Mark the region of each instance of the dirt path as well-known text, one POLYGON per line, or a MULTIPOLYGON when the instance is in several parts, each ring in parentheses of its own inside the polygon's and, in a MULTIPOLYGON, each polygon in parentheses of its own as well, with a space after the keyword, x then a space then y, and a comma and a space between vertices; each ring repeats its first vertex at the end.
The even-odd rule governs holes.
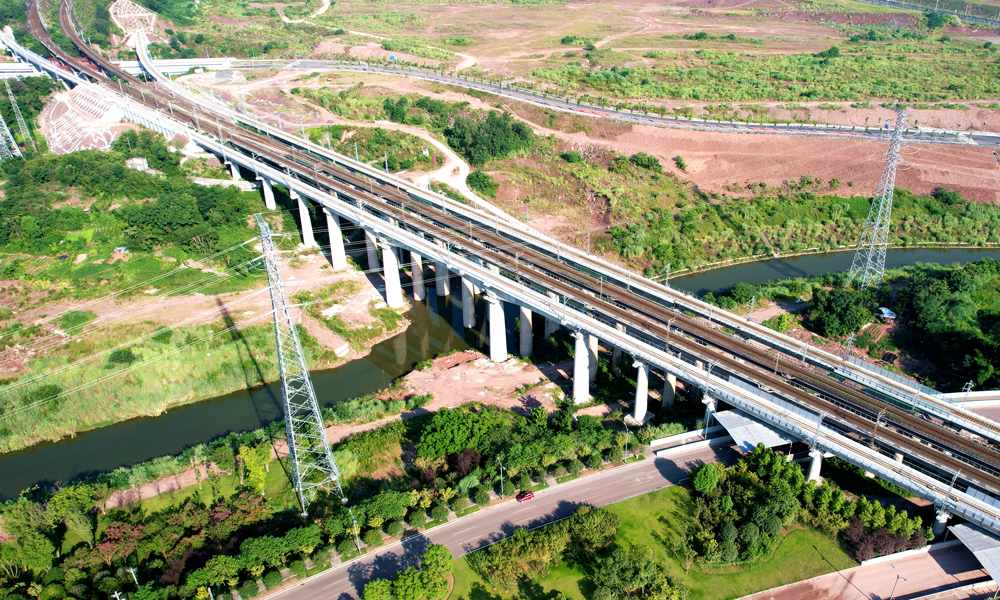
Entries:
POLYGON ((322 0, 322 7, 314 13, 305 18, 292 20, 286 17, 283 11, 279 14, 285 23, 300 23, 304 22, 308 19, 311 19, 323 14, 330 8, 331 4, 330 0, 322 0))
MULTIPOLYGON (((434 360, 431 367, 407 374, 403 380, 406 391, 390 395, 396 397, 418 394, 433 394, 433 400, 419 409, 368 423, 337 425, 326 428, 326 434, 330 443, 334 444, 354 434, 375 429, 392 422, 473 402, 509 409, 525 415, 533 408, 540 407, 550 412, 556 409, 555 394, 561 393, 553 381, 559 381, 564 373, 572 367, 571 361, 542 369, 514 358, 498 364, 494 363, 477 351, 469 350, 434 360), (522 393, 524 387, 532 387, 522 393)), ((180 473, 149 482, 139 487, 115 492, 103 507, 108 509, 130 504, 196 485, 206 478, 208 466, 200 465, 197 471, 193 468, 180 473)), ((287 444, 280 442, 274 446, 272 458, 288 456, 287 444)), ((590 414, 603 414, 608 411, 602 407, 594 407, 590 414)))

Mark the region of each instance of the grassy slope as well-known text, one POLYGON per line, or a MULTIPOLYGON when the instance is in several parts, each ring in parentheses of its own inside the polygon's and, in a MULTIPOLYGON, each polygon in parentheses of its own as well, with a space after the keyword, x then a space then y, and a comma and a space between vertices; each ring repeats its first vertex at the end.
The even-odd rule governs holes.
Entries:
MULTIPOLYGON (((710 574, 694 569, 686 575, 680 562, 670 556, 668 548, 678 528, 688 518, 692 493, 678 485, 610 505, 609 509, 622 519, 617 538, 619 544, 648 546, 659 556, 670 575, 691 587, 690 600, 727 600, 857 565, 831 539, 813 530, 797 529, 787 535, 769 561, 740 570, 734 568, 724 573, 710 574)), ((521 584, 516 593, 539 598, 552 598, 555 590, 573 599, 588 597, 592 591, 583 573, 576 568, 563 564, 536 583, 521 584)), ((514 596, 493 591, 469 566, 463 557, 455 562, 455 600, 490 600, 514 596)))

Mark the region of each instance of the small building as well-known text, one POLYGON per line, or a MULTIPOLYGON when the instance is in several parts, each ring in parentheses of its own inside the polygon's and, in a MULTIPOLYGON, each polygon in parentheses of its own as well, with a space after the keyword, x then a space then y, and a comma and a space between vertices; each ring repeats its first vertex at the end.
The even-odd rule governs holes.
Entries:
POLYGON ((878 308, 879 315, 883 321, 888 322, 893 322, 897 316, 894 312, 887 308, 883 307, 878 308))
POLYGON ((149 167, 147 159, 142 157, 134 157, 126 160, 125 165, 126 167, 131 169, 145 172, 149 170, 149 167))

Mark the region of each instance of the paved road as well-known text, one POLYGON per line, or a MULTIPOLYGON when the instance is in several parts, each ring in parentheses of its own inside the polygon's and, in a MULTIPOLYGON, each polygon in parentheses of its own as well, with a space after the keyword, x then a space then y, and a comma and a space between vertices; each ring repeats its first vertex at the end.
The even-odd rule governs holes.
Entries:
MULTIPOLYGON (((887 140, 892 131, 874 129, 868 132, 847 126, 823 124, 752 124, 711 120, 687 119, 630 113, 593 105, 582 105, 489 82, 467 80, 463 78, 412 67, 381 68, 373 64, 332 61, 303 60, 294 61, 252 61, 258 67, 262 63, 301 69, 333 69, 394 75, 441 82, 485 91, 502 96, 576 114, 655 126, 722 131, 796 135, 815 135, 861 139, 887 140)), ((917 129, 903 137, 911 143, 940 143, 1000 147, 1000 133, 976 131, 934 130, 923 128, 920 136, 916 134, 917 129)), ((248 63, 234 61, 235 68, 248 63)))
POLYGON ((901 577, 895 591, 895 598, 914 598, 940 590, 988 580, 989 576, 969 550, 959 545, 909 557, 890 563, 881 563, 830 574, 746 597, 742 600, 864 600, 887 599, 891 597, 896 579, 893 564, 901 577))
POLYGON ((732 447, 720 447, 700 449, 666 458, 649 459, 576 480, 537 492, 534 500, 521 504, 512 501, 490 507, 467 517, 432 529, 423 535, 412 537, 311 578, 281 594, 281 599, 310 600, 344 600, 357 597, 366 582, 375 577, 388 577, 397 571, 416 564, 429 543, 444 544, 457 557, 506 537, 518 526, 536 527, 568 516, 580 505, 604 505, 673 485, 688 477, 689 468, 707 462, 733 462, 740 456, 732 447))

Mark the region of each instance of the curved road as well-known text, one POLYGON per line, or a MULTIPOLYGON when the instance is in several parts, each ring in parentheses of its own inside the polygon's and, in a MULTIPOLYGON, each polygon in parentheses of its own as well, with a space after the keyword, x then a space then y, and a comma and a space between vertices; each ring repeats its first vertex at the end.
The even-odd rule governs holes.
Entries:
POLYGON ((291 600, 343 600, 359 597, 366 582, 377 577, 390 577, 398 571, 417 564, 429 543, 444 544, 456 558, 489 545, 511 534, 514 528, 524 526, 533 528, 565 518, 581 505, 605 505, 670 486, 686 479, 692 467, 708 462, 733 462, 739 455, 730 445, 692 450, 666 458, 646 459, 536 492, 535 499, 522 504, 510 500, 434 528, 424 533, 379 549, 358 559, 335 567, 273 596, 291 600))
MULTIPOLYGON (((859 139, 888 140, 889 130, 867 132, 847 126, 824 124, 750 124, 727 121, 687 119, 630 113, 588 104, 579 105, 566 100, 511 88, 505 85, 473 80, 402 65, 396 68, 384 68, 369 63, 357 62, 302 60, 290 61, 252 61, 257 66, 266 63, 304 69, 330 69, 394 75, 439 82, 475 89, 553 109, 588 116, 654 126, 729 132, 777 134, 786 135, 813 135, 859 139)), ((916 128, 902 137, 911 143, 933 143, 1000 147, 1000 133, 916 128)), ((237 60, 233 67, 249 64, 237 60)))

